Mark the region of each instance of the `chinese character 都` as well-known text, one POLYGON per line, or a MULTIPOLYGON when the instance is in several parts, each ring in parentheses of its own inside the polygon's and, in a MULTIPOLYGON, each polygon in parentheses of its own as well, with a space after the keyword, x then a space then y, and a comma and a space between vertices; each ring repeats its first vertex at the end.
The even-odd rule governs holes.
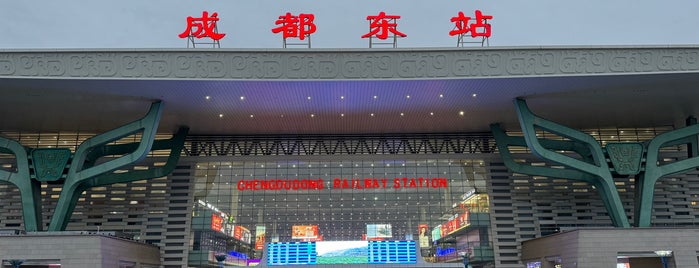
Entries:
POLYGON ((400 16, 394 15, 386 15, 385 12, 381 12, 376 16, 367 16, 367 20, 371 20, 370 25, 371 31, 368 33, 361 36, 363 38, 374 36, 380 39, 387 39, 389 32, 402 37, 406 37, 407 35, 401 32, 396 29, 397 25, 395 20, 400 18, 400 16))
POLYGON ((219 20, 217 12, 214 12, 210 18, 207 11, 203 11, 202 17, 198 18, 194 18, 190 16, 187 17, 187 27, 185 31, 178 35, 181 38, 193 37, 198 38, 209 37, 214 40, 219 40, 226 35, 223 33, 219 33, 215 30, 217 21, 219 20))
POLYGON ((463 34, 470 32, 472 37, 491 37, 491 25, 487 23, 487 20, 494 18, 490 15, 483 15, 480 10, 475 10, 475 23, 467 24, 471 18, 467 16, 464 16, 463 12, 460 11, 456 17, 451 17, 451 22, 455 22, 455 29, 449 32, 449 35, 452 36, 456 35, 463 34), (480 32, 476 30, 480 28, 484 29, 480 32))
POLYGON ((295 16, 288 12, 283 16, 279 16, 279 19, 274 23, 280 26, 271 30, 273 33, 277 33, 282 32, 284 39, 291 37, 297 37, 302 40, 308 35, 313 34, 316 30, 316 26, 313 22, 314 18, 314 14, 299 14, 299 16, 295 16))

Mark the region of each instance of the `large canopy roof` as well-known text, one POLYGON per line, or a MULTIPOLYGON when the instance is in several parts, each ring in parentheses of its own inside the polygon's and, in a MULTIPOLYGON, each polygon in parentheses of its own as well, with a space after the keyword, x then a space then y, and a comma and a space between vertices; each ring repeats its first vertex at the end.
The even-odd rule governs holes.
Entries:
POLYGON ((189 126, 192 134, 329 134, 486 132, 490 123, 501 122, 509 130, 519 129, 512 100, 518 97, 526 99, 534 112, 546 118, 577 128, 681 125, 687 116, 699 114, 699 46, 676 47, 553 47, 495 48, 318 50, 314 49, 256 50, 195 49, 181 50, 30 50, 0 50, 0 131, 70 131, 103 132, 141 117, 153 101, 162 100, 165 106, 160 132, 173 132, 180 124, 189 126))

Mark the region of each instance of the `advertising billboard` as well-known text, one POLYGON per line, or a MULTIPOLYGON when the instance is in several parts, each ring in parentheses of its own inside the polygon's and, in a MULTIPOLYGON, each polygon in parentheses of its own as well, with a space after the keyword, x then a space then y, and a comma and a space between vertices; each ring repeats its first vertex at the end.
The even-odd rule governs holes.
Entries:
POLYGON ((292 239, 298 239, 317 238, 318 236, 318 226, 316 225, 296 225, 292 226, 292 239))
POLYGON ((428 224, 419 224, 418 227, 418 234, 419 246, 422 248, 426 248, 430 246, 429 243, 429 231, 428 224))
POLYGON ((390 224, 367 224, 367 239, 378 238, 388 238, 392 237, 392 229, 390 224))
POLYGON ((260 250, 264 249, 265 240, 266 232, 266 226, 262 225, 258 225, 256 226, 255 245, 255 250, 260 250))
POLYGON ((246 243, 250 243, 251 241, 251 232, 246 228, 240 225, 236 225, 234 228, 233 236, 236 240, 237 239, 246 243))
POLYGON ((211 229, 215 231, 221 232, 223 227, 223 218, 220 216, 216 214, 212 214, 211 223, 211 229))

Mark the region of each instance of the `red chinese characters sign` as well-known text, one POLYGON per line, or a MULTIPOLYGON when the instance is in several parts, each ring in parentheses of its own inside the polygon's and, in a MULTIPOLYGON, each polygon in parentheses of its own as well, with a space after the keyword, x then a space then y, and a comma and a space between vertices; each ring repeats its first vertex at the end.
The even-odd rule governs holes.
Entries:
MULTIPOLYGON (((303 40, 307 37, 316 32, 317 27, 314 22, 315 15, 302 13, 297 16, 288 12, 285 15, 279 16, 274 25, 279 25, 271 30, 274 34, 282 33, 284 39, 294 37, 303 40)), ((451 18, 450 22, 454 23, 454 29, 448 32, 450 36, 470 34, 473 37, 491 37, 491 25, 487 22, 494 16, 485 14, 480 10, 475 10, 475 15, 473 18, 469 16, 465 16, 463 12, 459 11, 457 16, 451 18)), ((186 29, 178 35, 181 38, 203 38, 207 37, 217 41, 223 38, 226 34, 217 32, 218 13, 214 12, 210 15, 207 11, 203 11, 201 17, 196 17, 188 16, 186 29)), ((369 32, 361 36, 361 38, 376 38, 384 40, 392 36, 403 37, 407 37, 407 35, 397 30, 397 20, 402 17, 398 15, 388 15, 383 11, 376 15, 370 15, 365 18, 369 21, 369 32)))
POLYGON ((187 18, 187 25, 185 31, 178 35, 181 38, 189 38, 187 37, 201 38, 208 37, 214 40, 219 40, 225 36, 225 34, 219 33, 216 30, 216 24, 219 20, 218 13, 214 12, 210 18, 207 11, 203 11, 202 17, 196 18, 189 16, 187 18))
POLYGON ((472 17, 465 16, 463 12, 459 11, 457 16, 451 18, 451 22, 455 23, 455 29, 449 32, 450 36, 465 34, 470 32, 472 37, 491 37, 491 25, 487 23, 487 20, 494 18, 490 15, 483 15, 480 10, 475 10, 475 23, 468 24, 472 17), (482 29, 482 32, 477 30, 482 29))
POLYGON ((377 16, 367 16, 366 19, 370 21, 370 32, 361 36, 362 38, 375 37, 382 39, 387 39, 390 33, 402 37, 406 37, 407 35, 401 32, 396 29, 397 25, 396 20, 400 18, 400 16, 394 15, 388 15, 384 12, 380 12, 377 16))
POLYGON ((291 37, 296 37, 302 40, 304 40, 306 36, 311 34, 316 31, 316 26, 313 21, 315 17, 313 14, 304 14, 302 13, 297 16, 290 14, 292 13, 287 12, 285 16, 279 16, 279 19, 274 23, 281 26, 272 29, 272 33, 282 33, 284 39, 291 37))

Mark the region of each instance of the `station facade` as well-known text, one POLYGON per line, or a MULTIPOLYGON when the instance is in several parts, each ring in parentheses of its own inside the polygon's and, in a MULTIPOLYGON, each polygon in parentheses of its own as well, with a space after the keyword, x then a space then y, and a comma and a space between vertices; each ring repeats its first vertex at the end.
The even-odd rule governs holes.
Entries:
MULTIPOLYGON (((292 264, 288 259, 271 260, 270 244, 290 242, 376 241, 414 241, 419 260, 405 265, 440 267, 456 267, 467 253, 473 267, 558 267, 563 263, 552 256, 544 265, 540 259, 523 259, 522 246, 525 241, 578 229, 613 226, 596 188, 586 182, 514 173, 505 166, 492 134, 488 131, 387 133, 383 130, 349 135, 317 134, 210 134, 191 129, 176 167, 168 176, 87 189, 80 197, 66 230, 71 231, 103 232, 159 246, 162 267, 202 267, 292 264)), ((621 51, 543 49, 477 51, 450 50, 438 51, 399 51, 360 52, 347 56, 340 52, 322 50, 321 57, 336 66, 353 66, 354 59, 413 58, 441 61, 440 53, 459 55, 437 69, 381 69, 379 64, 367 70, 320 68, 302 75, 279 61, 260 61, 269 67, 253 70, 224 65, 224 79, 315 79, 333 73, 332 82, 341 83, 350 76, 365 73, 364 79, 432 79, 444 72, 442 79, 481 79, 487 76, 525 75, 532 78, 550 76, 573 77, 592 72, 596 77, 615 74, 640 75, 642 80, 657 75, 678 75, 682 79, 696 82, 699 61, 663 62, 667 55, 696 55, 697 48, 679 48, 675 51, 652 48, 625 48, 621 51), (563 55, 574 54, 579 58, 595 61, 600 54, 609 59, 599 71, 583 66, 570 66, 563 55), (649 52, 655 67, 642 65, 617 65, 615 55, 645 55, 649 52), (555 63, 540 62, 528 67, 515 64, 521 53, 532 59, 546 59, 549 54, 559 58, 555 63), (491 66, 471 64, 485 58, 490 59, 510 54, 491 66), (342 64, 334 57, 351 57, 342 64)), ((652 221, 653 226, 693 228, 699 217, 699 172, 691 172, 665 177, 656 185, 652 221)), ((681 117, 664 121, 650 120, 620 121, 619 125, 601 125, 580 129, 602 144, 613 142, 643 142, 679 127, 676 123, 681 117)), ((3 126, 2 136, 33 148, 75 148, 89 137, 99 134, 93 130, 71 129, 59 130, 16 129, 14 125, 3 126)), ((67 54, 46 52, 43 56, 55 60, 62 69, 50 68, 24 73, 18 65, 9 65, 2 79, 16 84, 7 88, 30 85, 33 79, 80 80, 76 83, 91 84, 74 76, 67 59, 76 59, 67 54)), ((0 229, 24 229, 20 194, 11 184, 0 184, 0 229)), ((182 74, 171 64, 172 69, 152 69, 150 74, 171 83, 183 79, 204 79, 220 70, 189 70, 182 74)), ((62 188, 62 184, 44 183, 41 187, 44 215, 42 221, 47 225, 62 188)), ((633 217, 634 177, 615 178, 615 185, 629 217, 633 217)), ((150 64, 181 60, 181 56, 212 57, 204 52, 156 55, 149 52, 136 57, 150 64)), ((99 72, 114 72, 113 78, 151 82, 152 77, 127 77, 128 65, 111 67, 105 66, 86 76, 100 80, 99 72)), ((147 170, 163 165, 167 152, 155 151, 129 170, 147 170)), ((688 146, 679 144, 662 150, 660 162, 674 162, 687 157, 688 146)), ((524 147, 514 151, 520 163, 557 168, 557 164, 541 160, 524 147)), ((13 170, 17 165, 10 154, 2 160, 3 170, 13 170)), ((77 61, 111 56, 88 51, 77 61)), ((629 268, 634 254, 619 256, 619 264, 629 268)), ((509 125, 508 134, 523 135, 517 125, 509 125)), ((7 52, 4 56, 20 59, 24 52, 7 52)), ((213 57, 245 58, 223 52, 213 57)), ((295 51, 270 57, 296 57, 295 51)), ((136 135, 116 142, 126 143, 138 139, 136 135)), ((491 92, 492 98, 512 98, 491 92)), ((172 134, 162 133, 155 137, 168 138, 172 134)), ((610 79, 605 85, 614 85, 615 79, 610 79)), ((121 58, 134 56, 125 51, 121 58)), ((38 257, 20 256, 29 261, 38 257)), ((164 89, 157 94, 170 94, 164 89)))

